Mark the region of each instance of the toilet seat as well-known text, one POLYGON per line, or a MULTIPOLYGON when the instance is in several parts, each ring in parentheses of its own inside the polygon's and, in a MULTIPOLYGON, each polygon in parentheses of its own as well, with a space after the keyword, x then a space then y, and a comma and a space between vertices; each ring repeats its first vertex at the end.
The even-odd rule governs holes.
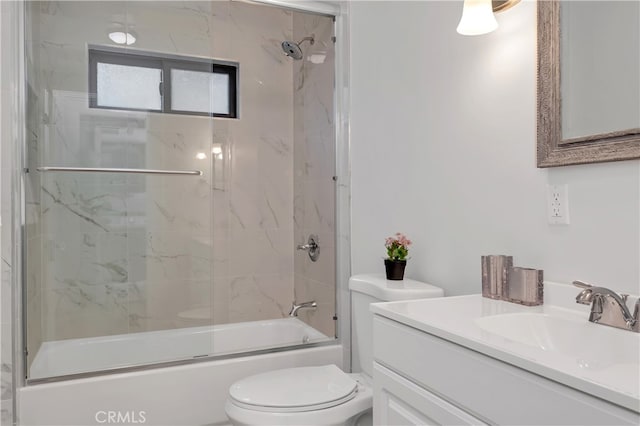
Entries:
POLYGON ((333 364, 317 367, 291 368, 267 372, 246 378, 235 383, 229 390, 230 399, 233 404, 244 409, 276 413, 290 413, 312 411, 335 407, 353 399, 358 391, 358 383, 333 364))

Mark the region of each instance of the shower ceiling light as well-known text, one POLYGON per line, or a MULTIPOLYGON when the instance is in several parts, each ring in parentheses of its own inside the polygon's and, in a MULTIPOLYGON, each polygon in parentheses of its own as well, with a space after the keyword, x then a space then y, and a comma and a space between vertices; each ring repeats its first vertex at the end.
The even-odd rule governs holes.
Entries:
POLYGON ((118 44, 122 44, 131 45, 135 43, 136 37, 132 34, 128 32, 119 31, 109 32, 108 36, 114 43, 118 44))
POLYGON ((214 144, 212 148, 212 154, 217 155, 222 153, 222 149, 220 145, 221 144, 214 144))

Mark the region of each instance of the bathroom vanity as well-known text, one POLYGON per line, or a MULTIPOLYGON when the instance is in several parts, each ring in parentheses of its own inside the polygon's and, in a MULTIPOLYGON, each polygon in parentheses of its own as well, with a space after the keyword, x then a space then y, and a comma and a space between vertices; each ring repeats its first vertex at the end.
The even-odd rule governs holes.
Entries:
POLYGON ((546 283, 545 305, 530 307, 484 298, 479 295, 375 304, 371 308, 374 314, 374 424, 430 425, 435 424, 474 424, 603 425, 640 424, 640 334, 587 322, 588 311, 579 306, 550 304, 546 299, 574 301, 575 289, 568 286, 546 283))

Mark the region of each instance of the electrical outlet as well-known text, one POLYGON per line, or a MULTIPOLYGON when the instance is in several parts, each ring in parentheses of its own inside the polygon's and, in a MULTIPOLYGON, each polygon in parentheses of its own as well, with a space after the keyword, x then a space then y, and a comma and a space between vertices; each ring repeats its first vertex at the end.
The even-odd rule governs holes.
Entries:
POLYGON ((570 222, 569 217, 568 185, 564 184, 559 185, 548 185, 547 190, 547 200, 548 222, 550 224, 563 224, 568 225, 570 222))

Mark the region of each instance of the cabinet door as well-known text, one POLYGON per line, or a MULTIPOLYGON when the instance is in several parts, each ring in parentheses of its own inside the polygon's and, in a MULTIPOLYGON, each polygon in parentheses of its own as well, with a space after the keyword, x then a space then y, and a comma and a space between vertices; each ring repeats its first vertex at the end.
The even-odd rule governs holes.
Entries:
POLYGON ((421 425, 481 425, 485 424, 480 420, 452 405, 421 387, 378 364, 374 363, 373 379, 374 385, 374 405, 373 409, 374 425, 389 425, 398 426, 421 425))

